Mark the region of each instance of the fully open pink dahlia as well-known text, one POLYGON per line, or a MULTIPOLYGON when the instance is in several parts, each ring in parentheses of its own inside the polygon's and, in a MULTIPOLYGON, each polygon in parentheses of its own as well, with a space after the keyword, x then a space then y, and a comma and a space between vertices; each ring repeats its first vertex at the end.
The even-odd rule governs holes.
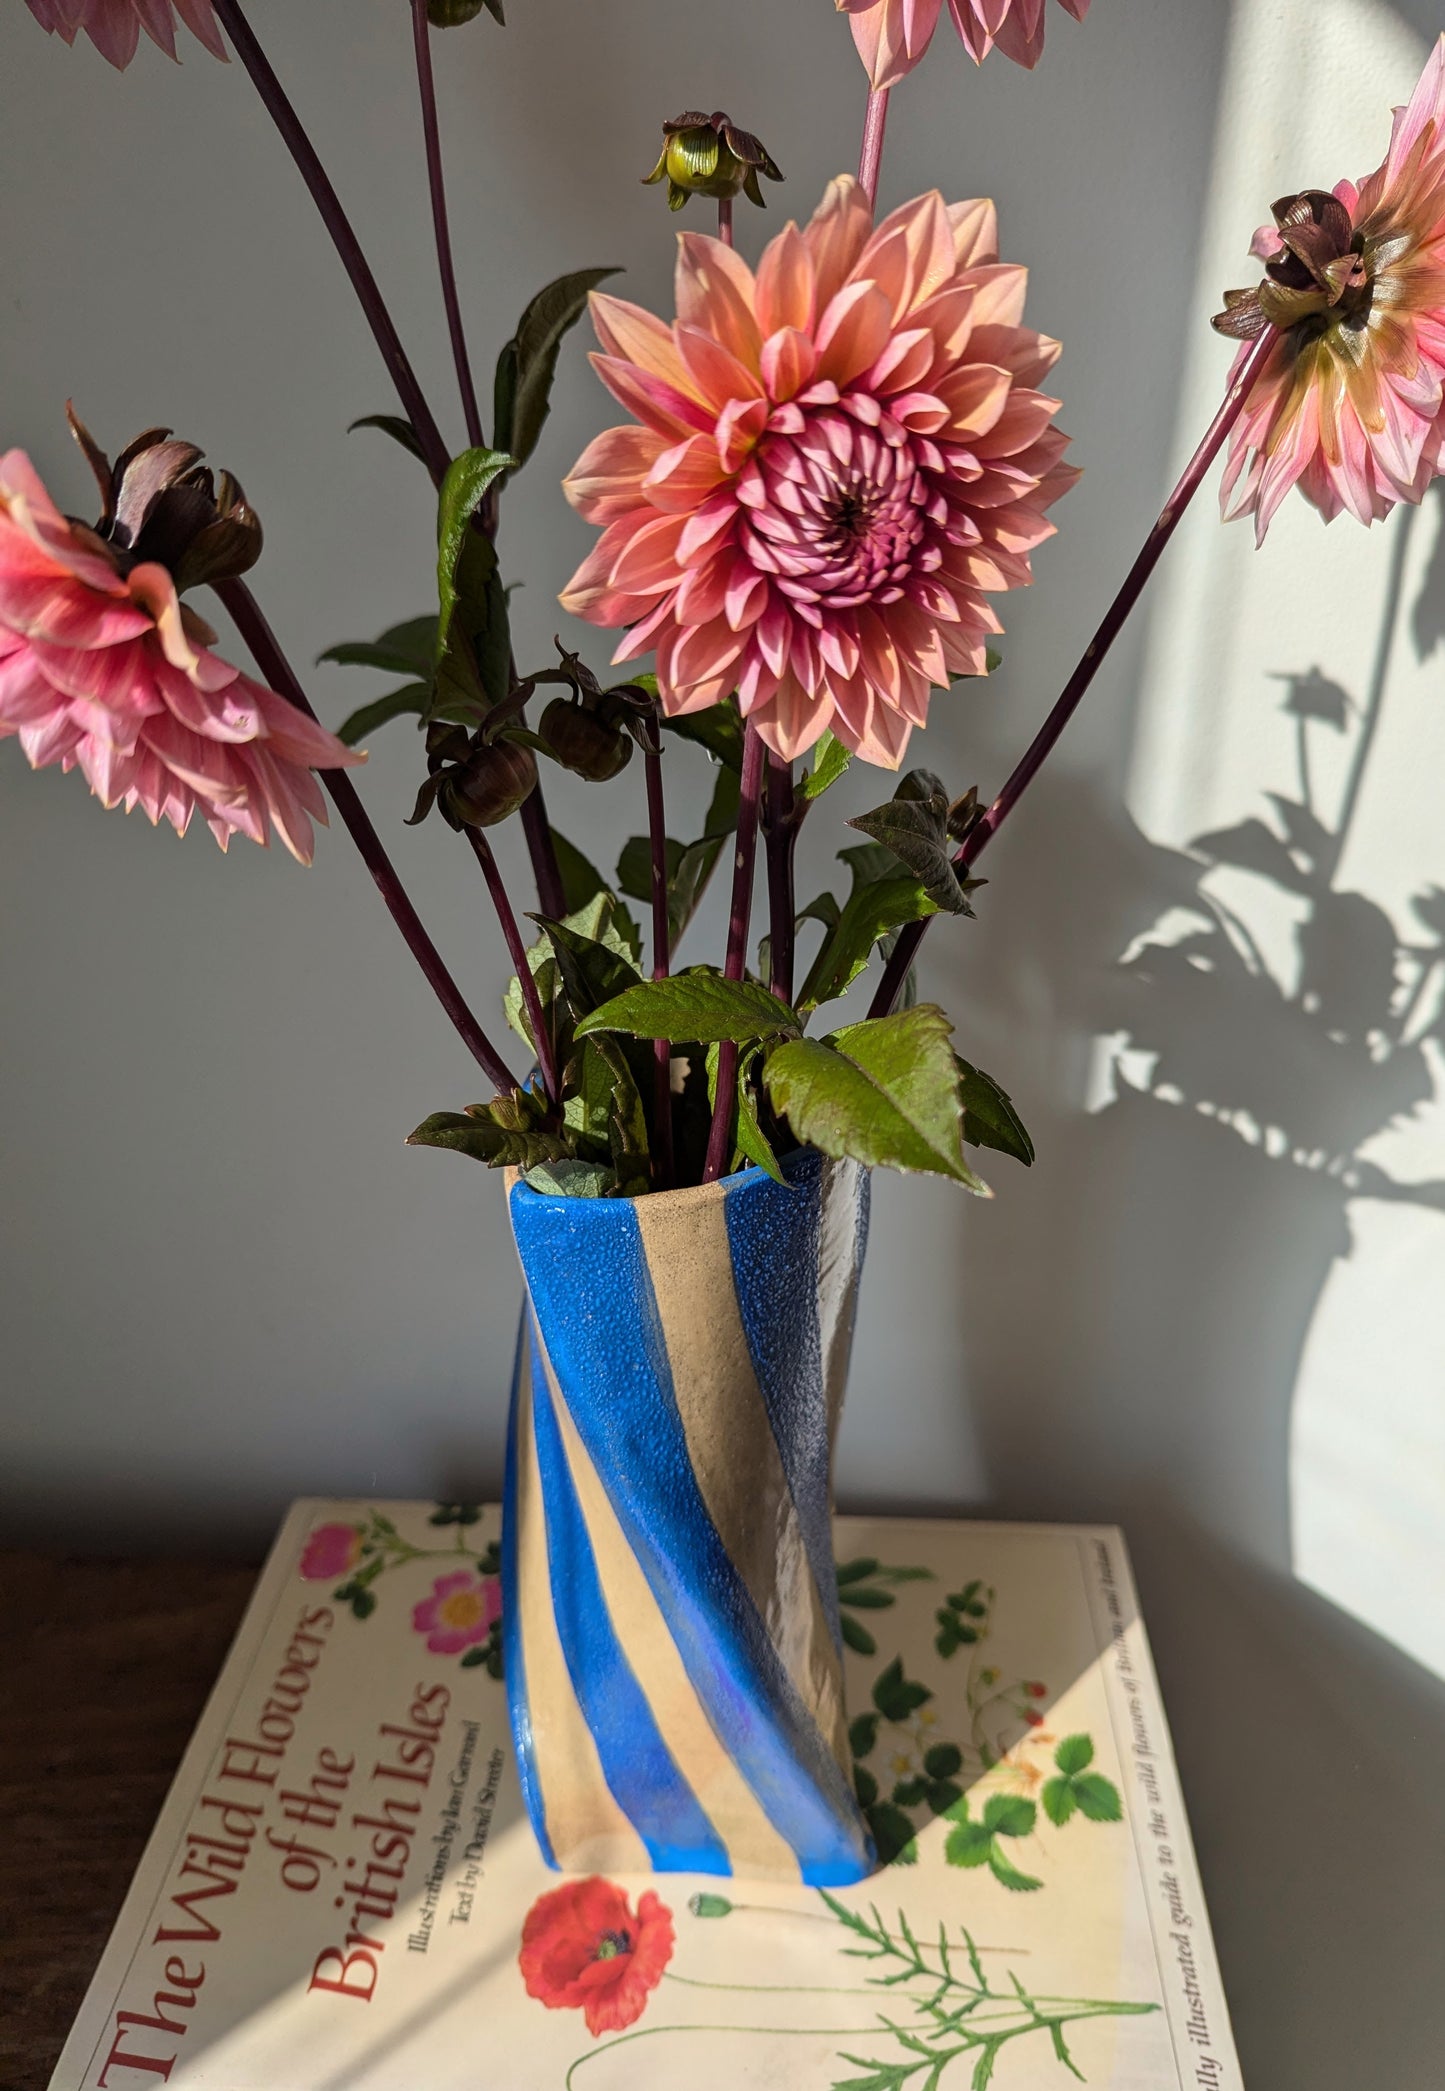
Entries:
POLYGON ((117 68, 125 68, 136 54, 141 29, 173 59, 177 57, 174 25, 176 16, 219 58, 226 60, 226 49, 209 0, 25 0, 33 15, 46 30, 59 35, 70 45, 83 30, 103 56, 117 68))
POLYGON ((174 568, 204 580, 249 564, 248 541, 260 538, 243 503, 226 499, 218 512, 209 475, 196 466, 200 453, 153 430, 116 463, 117 504, 95 530, 61 516, 24 452, 0 453, 0 739, 16 736, 33 767, 79 768, 105 806, 142 807, 155 824, 163 818, 182 834, 198 808, 223 849, 234 832, 266 845, 272 826, 300 862, 312 861, 312 819, 327 820, 313 768, 336 768, 363 759, 290 704, 208 650, 215 635, 178 597, 174 568))
POLYGON ((1274 205, 1275 223, 1257 232, 1252 249, 1267 265, 1264 280, 1252 290, 1229 293, 1215 327, 1242 342, 1236 372, 1266 325, 1279 327, 1279 339, 1237 423, 1221 494, 1226 519, 1252 512, 1260 544, 1285 495, 1296 485, 1329 521, 1346 509, 1368 525, 1402 501, 1418 503, 1445 458, 1445 42, 1440 38, 1407 107, 1397 109, 1386 162, 1358 186, 1343 180, 1332 192, 1306 191, 1274 205))
MULTIPOLYGON (((902 80, 922 59, 937 27, 944 0, 835 0, 839 10, 850 15, 856 44, 874 89, 890 88, 902 80)), ((1044 48, 1047 0, 948 0, 949 11, 970 55, 979 64, 994 47, 1027 68, 1035 67, 1044 48)), ((1091 0, 1060 0, 1076 20, 1083 20, 1091 0)))
POLYGON ((592 298, 599 375, 636 420, 597 437, 565 483, 570 502, 604 533, 562 596, 564 607, 601 626, 630 626, 614 658, 626 661, 654 648, 661 700, 669 714, 705 708, 736 688, 741 706, 779 757, 793 759, 829 728, 865 759, 895 768, 936 684, 983 671, 987 638, 1001 629, 987 597, 1029 583, 1031 550, 1054 531, 1045 511, 1078 475, 1061 461, 1068 439, 1051 424, 1059 402, 1037 389, 1059 345, 1021 325, 1026 271, 997 262, 995 212, 987 201, 946 205, 936 191, 900 208, 874 231, 869 203, 853 179, 838 178, 804 231, 790 224, 766 248, 756 275, 733 250, 708 236, 680 235, 675 325, 601 293, 592 298))

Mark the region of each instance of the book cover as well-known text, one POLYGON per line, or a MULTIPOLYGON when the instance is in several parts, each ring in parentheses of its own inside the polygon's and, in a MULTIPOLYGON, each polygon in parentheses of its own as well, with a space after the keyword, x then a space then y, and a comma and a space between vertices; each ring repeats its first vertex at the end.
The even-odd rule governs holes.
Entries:
POLYGON ((699 1876, 604 1878, 552 1874, 536 1854, 515 1779, 501 1670, 497 1510, 463 1504, 303 1501, 292 1508, 178 1775, 54 2075, 50 2091, 464 2091, 630 2091, 685 2082, 695 2091, 781 2086, 838 2091, 1051 2091, 1081 2079, 1113 2091, 1240 2091, 1241 2081, 1165 1720, 1121 1535, 1114 1529, 842 1517, 836 1527, 857 1787, 886 1864, 862 1887, 832 1892, 699 1876))

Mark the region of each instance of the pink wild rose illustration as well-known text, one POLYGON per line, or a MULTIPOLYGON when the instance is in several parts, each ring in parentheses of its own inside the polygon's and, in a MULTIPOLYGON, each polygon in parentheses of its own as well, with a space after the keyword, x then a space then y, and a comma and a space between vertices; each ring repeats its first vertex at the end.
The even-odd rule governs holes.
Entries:
POLYGON ((349 1574, 360 1558, 362 1538, 359 1528, 346 1524, 332 1523, 316 1528, 309 1537, 301 1559, 300 1573, 306 1580, 327 1581, 349 1574))
POLYGON ((500 1583, 496 1576, 478 1575, 467 1569, 462 1569, 436 1579, 431 1596, 415 1606, 412 1614, 414 1630, 427 1636, 428 1652, 441 1655, 455 1655, 486 1642, 501 1613, 500 1583))

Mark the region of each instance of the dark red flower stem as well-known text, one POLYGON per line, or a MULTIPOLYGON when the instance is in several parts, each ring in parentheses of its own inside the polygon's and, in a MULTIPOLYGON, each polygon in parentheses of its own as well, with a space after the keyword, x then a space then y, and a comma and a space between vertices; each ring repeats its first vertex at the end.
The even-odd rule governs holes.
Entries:
POLYGON ((765 842, 768 877, 770 921, 770 987, 773 994, 791 1007, 794 986, 795 898, 794 866, 797 832, 792 765, 771 754, 768 758, 768 819, 765 842))
POLYGON ((435 483, 440 486, 451 456, 421 389, 362 248, 315 149, 241 9, 240 0, 215 0, 215 12, 305 181, 355 291, 435 483))
POLYGON ((721 198, 718 202, 718 238, 728 247, 734 247, 733 199, 729 198, 721 198))
POLYGON ((866 108, 858 178, 871 206, 875 206, 881 168, 890 94, 891 89, 870 89, 866 108))
POLYGON ((464 829, 486 881, 518 981, 535 1048, 543 1090, 549 1104, 556 1101, 558 1094, 556 1059, 552 1036, 528 958, 526 945, 491 845, 483 831, 470 825, 464 829))
MULTIPOLYGON (((478 1023, 419 918, 346 771, 337 770, 318 773, 409 948, 464 1043, 495 1088, 506 1093, 516 1086, 514 1077, 478 1023)), ((219 583, 216 588, 268 685, 313 720, 317 716, 246 583, 233 580, 219 583)))
POLYGON ((540 782, 529 795, 521 810, 521 821, 537 886, 541 912, 555 920, 563 919, 567 913, 566 896, 540 782))
POLYGON ((484 445, 484 434, 461 310, 449 224, 427 0, 411 0, 417 73, 421 102, 431 204, 441 285, 453 356, 469 443, 475 448, 484 445))
MULTIPOLYGON (((1276 332, 1272 327, 1254 343, 1206 433, 1148 535, 1134 563, 1064 689, 1036 737, 981 820, 968 835, 953 861, 961 874, 976 861, 1030 785, 1062 735, 1141 596, 1179 522, 1233 428, 1272 351, 1276 332)), ((921 921, 902 930, 868 1013, 875 1018, 893 1012, 928 924, 921 921)))
MULTIPOLYGON (((755 726, 748 724, 745 729, 732 896, 724 975, 730 981, 740 981, 744 978, 753 893, 758 829, 766 750, 755 726)), ((739 1050, 732 1040, 720 1044, 716 1094, 703 1181, 712 1183, 721 1177, 727 1165, 739 1050)))
MULTIPOLYGON (((654 719, 645 751, 645 760, 651 864, 653 940, 653 980, 668 978, 671 960, 665 813, 663 789, 661 735, 654 719)), ((654 1040, 654 1136, 655 1188, 660 1191, 673 1189, 675 1180, 671 1078, 671 1045, 666 1039, 654 1040)))

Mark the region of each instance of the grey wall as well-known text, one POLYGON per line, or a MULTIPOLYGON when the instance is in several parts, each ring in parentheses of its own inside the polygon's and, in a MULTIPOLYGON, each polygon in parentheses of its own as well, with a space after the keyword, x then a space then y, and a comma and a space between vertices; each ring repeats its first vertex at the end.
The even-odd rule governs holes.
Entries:
MULTIPOLYGON (((1401 1360, 1375 1279, 1337 1320, 1359 1352, 1342 1397, 1369 1425, 1408 1365, 1427 1400, 1420 1438, 1375 1429, 1399 1460, 1371 1499, 1377 1540, 1355 1550, 1415 1599, 1414 1622, 1358 1624, 1292 1579, 1299 1477, 1290 1460, 1301 1365, 1330 1287, 1350 1264, 1363 1214, 1410 1207, 1376 1187, 1373 1203, 1210 1117, 1235 1072, 1259 1123, 1306 1088, 1326 1121, 1349 1115, 1362 1091, 1338 1055, 1324 1074, 1309 1009, 1282 1027, 1267 993, 1200 995, 1119 972, 1120 954, 1196 887, 1189 835, 1266 809, 1282 675, 1358 638, 1353 717, 1369 702, 1391 543, 1333 534, 1327 587, 1313 519, 1291 520, 1249 579, 1203 514, 1175 558, 1175 591, 1230 558, 1199 623, 1143 621, 1117 651, 1048 779, 992 856, 978 923, 932 939, 925 986, 958 1013, 964 1047, 1012 1086, 1041 1149, 1031 1176, 1001 1164, 990 1208, 919 1183, 881 1180, 840 1480, 849 1503, 1124 1518, 1139 1556, 1251 2080, 1277 2091, 1354 2087, 1351 1999, 1370 1998, 1372 2081, 1423 2091, 1439 2081, 1426 1985, 1441 1835, 1439 1685, 1384 1637, 1421 1649, 1440 1619, 1440 1518, 1428 1519, 1409 1574, 1390 1570, 1395 1487, 1441 1475, 1439 1313, 1401 1360), (1197 1095, 1099 1085, 1100 1037, 1189 1046, 1197 1095), (1318 1827, 1347 1803, 1391 1823, 1396 1857, 1337 1859, 1318 1827), (1179 784, 1218 783, 1227 716, 1231 766, 1211 817, 1143 818, 1179 784), (1247 588, 1270 642, 1247 666, 1220 667, 1247 588), (1169 776, 1158 722, 1189 728, 1169 776)), ((0 750, 0 1510, 6 1535, 93 1548, 256 1547, 296 1492, 464 1493, 496 1487, 518 1286, 497 1183, 470 1165, 401 1145, 424 1111, 469 1100, 477 1083, 339 836, 325 837, 316 869, 103 815, 75 778, 29 774, 13 745, 0 750)), ((392 403, 329 249, 241 74, 190 49, 180 71, 148 51, 125 77, 45 39, 14 0, 0 11, 0 441, 25 445, 64 504, 89 499, 62 423, 67 394, 110 445, 163 418, 241 474, 269 532, 258 589, 297 661, 426 606, 428 502, 420 474, 379 438, 343 435, 350 419, 392 403)), ((956 784, 995 784, 1050 699, 1165 490, 1226 362, 1201 325, 1219 281, 1244 280, 1247 235, 1279 189, 1362 171, 1260 141, 1235 222, 1218 225, 1216 153, 1232 30, 1236 111, 1339 108, 1376 142, 1436 10, 1359 1, 1294 1, 1100 0, 1083 30, 1054 10, 1045 65, 1030 79, 998 60, 977 76, 948 36, 895 101, 884 202, 929 186, 998 197, 1006 254, 1031 263, 1031 317, 1067 342, 1058 380, 1086 476, 1007 621, 1006 666, 985 690, 940 700, 921 755, 956 784), (1253 31, 1286 36, 1270 70, 1237 77, 1253 31)), ((662 118, 687 104, 726 107, 765 137, 791 178, 769 227, 855 158, 862 78, 827 0, 515 0, 505 35, 485 21, 441 46, 448 146, 465 296, 484 370, 531 290, 569 266, 621 262, 629 296, 666 305, 671 231, 645 172, 662 118)), ((254 16, 348 201, 454 436, 400 0, 255 0, 254 16)), ((542 453, 507 504, 504 543, 524 661, 542 656, 560 622, 553 597, 588 541, 554 484, 608 408, 574 351, 542 453)), ((362 786, 427 919, 486 1008, 505 969, 469 860, 440 830, 406 831, 415 744, 381 736, 362 786)), ((639 778, 605 793, 548 782, 560 826, 599 858, 642 823, 639 778)), ((1414 535, 1400 641, 1424 679, 1444 622, 1433 510, 1414 535)), ((1384 734, 1372 819, 1398 839, 1420 763, 1384 734)), ((1407 1269, 1416 1305, 1440 1297, 1441 1236, 1420 1234, 1407 1269)), ((323 716, 338 721, 364 687, 324 669, 310 679, 323 716)), ((1405 848, 1396 888, 1445 877, 1423 842, 1405 848)), ((1395 1174, 1440 1177, 1403 1121, 1395 1174)), ((1330 991, 1357 977, 1349 947, 1317 958, 1330 991)))

